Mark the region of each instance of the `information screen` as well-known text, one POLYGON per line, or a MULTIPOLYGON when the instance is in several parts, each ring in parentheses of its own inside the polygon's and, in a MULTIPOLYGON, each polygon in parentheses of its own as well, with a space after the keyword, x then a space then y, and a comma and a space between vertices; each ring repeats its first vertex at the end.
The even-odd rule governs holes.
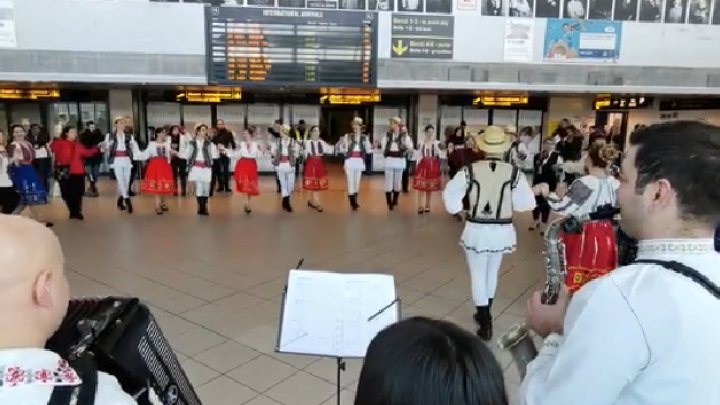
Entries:
POLYGON ((212 7, 209 16, 209 83, 225 85, 322 86, 364 87, 376 85, 376 65, 375 46, 377 42, 376 22, 378 14, 371 12, 225 7, 212 7))

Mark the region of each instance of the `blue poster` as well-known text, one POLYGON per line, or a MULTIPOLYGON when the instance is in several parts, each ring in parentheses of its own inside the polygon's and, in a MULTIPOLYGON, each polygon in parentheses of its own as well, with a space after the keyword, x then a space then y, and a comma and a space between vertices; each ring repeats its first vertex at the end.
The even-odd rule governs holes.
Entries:
POLYGON ((544 61, 567 63, 617 63, 620 55, 622 22, 592 20, 548 19, 544 47, 544 61))

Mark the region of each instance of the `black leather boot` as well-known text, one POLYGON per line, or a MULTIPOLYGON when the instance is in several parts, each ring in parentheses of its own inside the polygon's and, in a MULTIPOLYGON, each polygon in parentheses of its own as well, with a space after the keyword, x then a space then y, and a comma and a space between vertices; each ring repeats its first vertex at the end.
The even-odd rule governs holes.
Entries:
POLYGON ((286 201, 287 201, 286 206, 287 204, 287 212, 291 213, 293 210, 291 204, 290 197, 288 196, 289 197, 285 197, 286 201))
POLYGON ((198 215, 202 215, 202 197, 196 197, 197 205, 197 213, 198 215))
POLYGON ((351 209, 355 210, 355 205, 353 201, 353 195, 348 195, 348 199, 351 209))
POLYGON ((117 198, 117 208, 122 211, 122 210, 126 210, 125 209, 124 201, 122 196, 121 196, 117 198))
POLYGON ((125 201, 125 205, 127 208, 127 212, 130 214, 134 213, 133 212, 133 208, 132 203, 130 198, 126 198, 125 201))
POLYGON ((358 203, 358 195, 356 192, 353 196, 353 200, 354 210, 356 210, 360 207, 358 203))
POLYGON ((479 336, 481 336, 483 332, 484 318, 484 307, 478 306, 476 306, 476 312, 473 316, 474 322, 475 320, 477 327, 478 325, 477 334, 479 336))
POLYGON ((482 317, 483 321, 480 330, 478 331, 478 335, 482 340, 489 341, 492 339, 493 334, 492 317, 489 306, 484 306, 486 307, 482 307, 483 311, 482 317))
POLYGON ((396 191, 393 191, 392 196, 392 203, 393 207, 396 207, 398 205, 399 197, 400 193, 396 191))
POLYGON ((208 206, 209 197, 201 197, 201 215, 206 216, 208 216, 209 215, 208 206))
POLYGON ((392 193, 390 192, 385 192, 386 200, 387 205, 389 210, 393 210, 392 195, 392 193))

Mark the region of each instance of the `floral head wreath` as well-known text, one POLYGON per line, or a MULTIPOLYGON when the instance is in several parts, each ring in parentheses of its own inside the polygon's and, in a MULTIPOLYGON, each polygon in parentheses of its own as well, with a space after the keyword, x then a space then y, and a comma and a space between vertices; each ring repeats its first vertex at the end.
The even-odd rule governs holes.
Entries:
POLYGON ((602 160, 607 163, 611 162, 615 159, 617 155, 617 151, 616 150, 613 146, 609 145, 606 145, 599 148, 598 154, 601 160, 602 160))

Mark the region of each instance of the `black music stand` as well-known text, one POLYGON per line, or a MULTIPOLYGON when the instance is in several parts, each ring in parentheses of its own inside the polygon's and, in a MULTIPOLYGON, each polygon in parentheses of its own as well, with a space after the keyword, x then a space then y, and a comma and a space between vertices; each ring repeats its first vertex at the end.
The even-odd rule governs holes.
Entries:
MULTIPOLYGON (((281 302, 280 317, 275 349, 276 353, 310 356, 335 358, 337 367, 336 382, 336 392, 337 404, 341 405, 341 394, 342 390, 341 379, 342 372, 346 370, 345 358, 363 358, 355 356, 342 356, 334 354, 305 353, 292 351, 285 351, 281 346, 283 331, 283 327, 285 316, 286 303, 288 292, 288 286, 286 285, 283 291, 281 302)), ((394 306, 396 306, 396 316, 395 321, 401 320, 401 299, 397 297, 379 310, 367 318, 368 323, 383 314, 394 306)), ((286 346, 304 337, 308 334, 306 333, 289 342, 285 343, 286 346)), ((302 266, 304 258, 297 265, 296 270, 302 266)))

